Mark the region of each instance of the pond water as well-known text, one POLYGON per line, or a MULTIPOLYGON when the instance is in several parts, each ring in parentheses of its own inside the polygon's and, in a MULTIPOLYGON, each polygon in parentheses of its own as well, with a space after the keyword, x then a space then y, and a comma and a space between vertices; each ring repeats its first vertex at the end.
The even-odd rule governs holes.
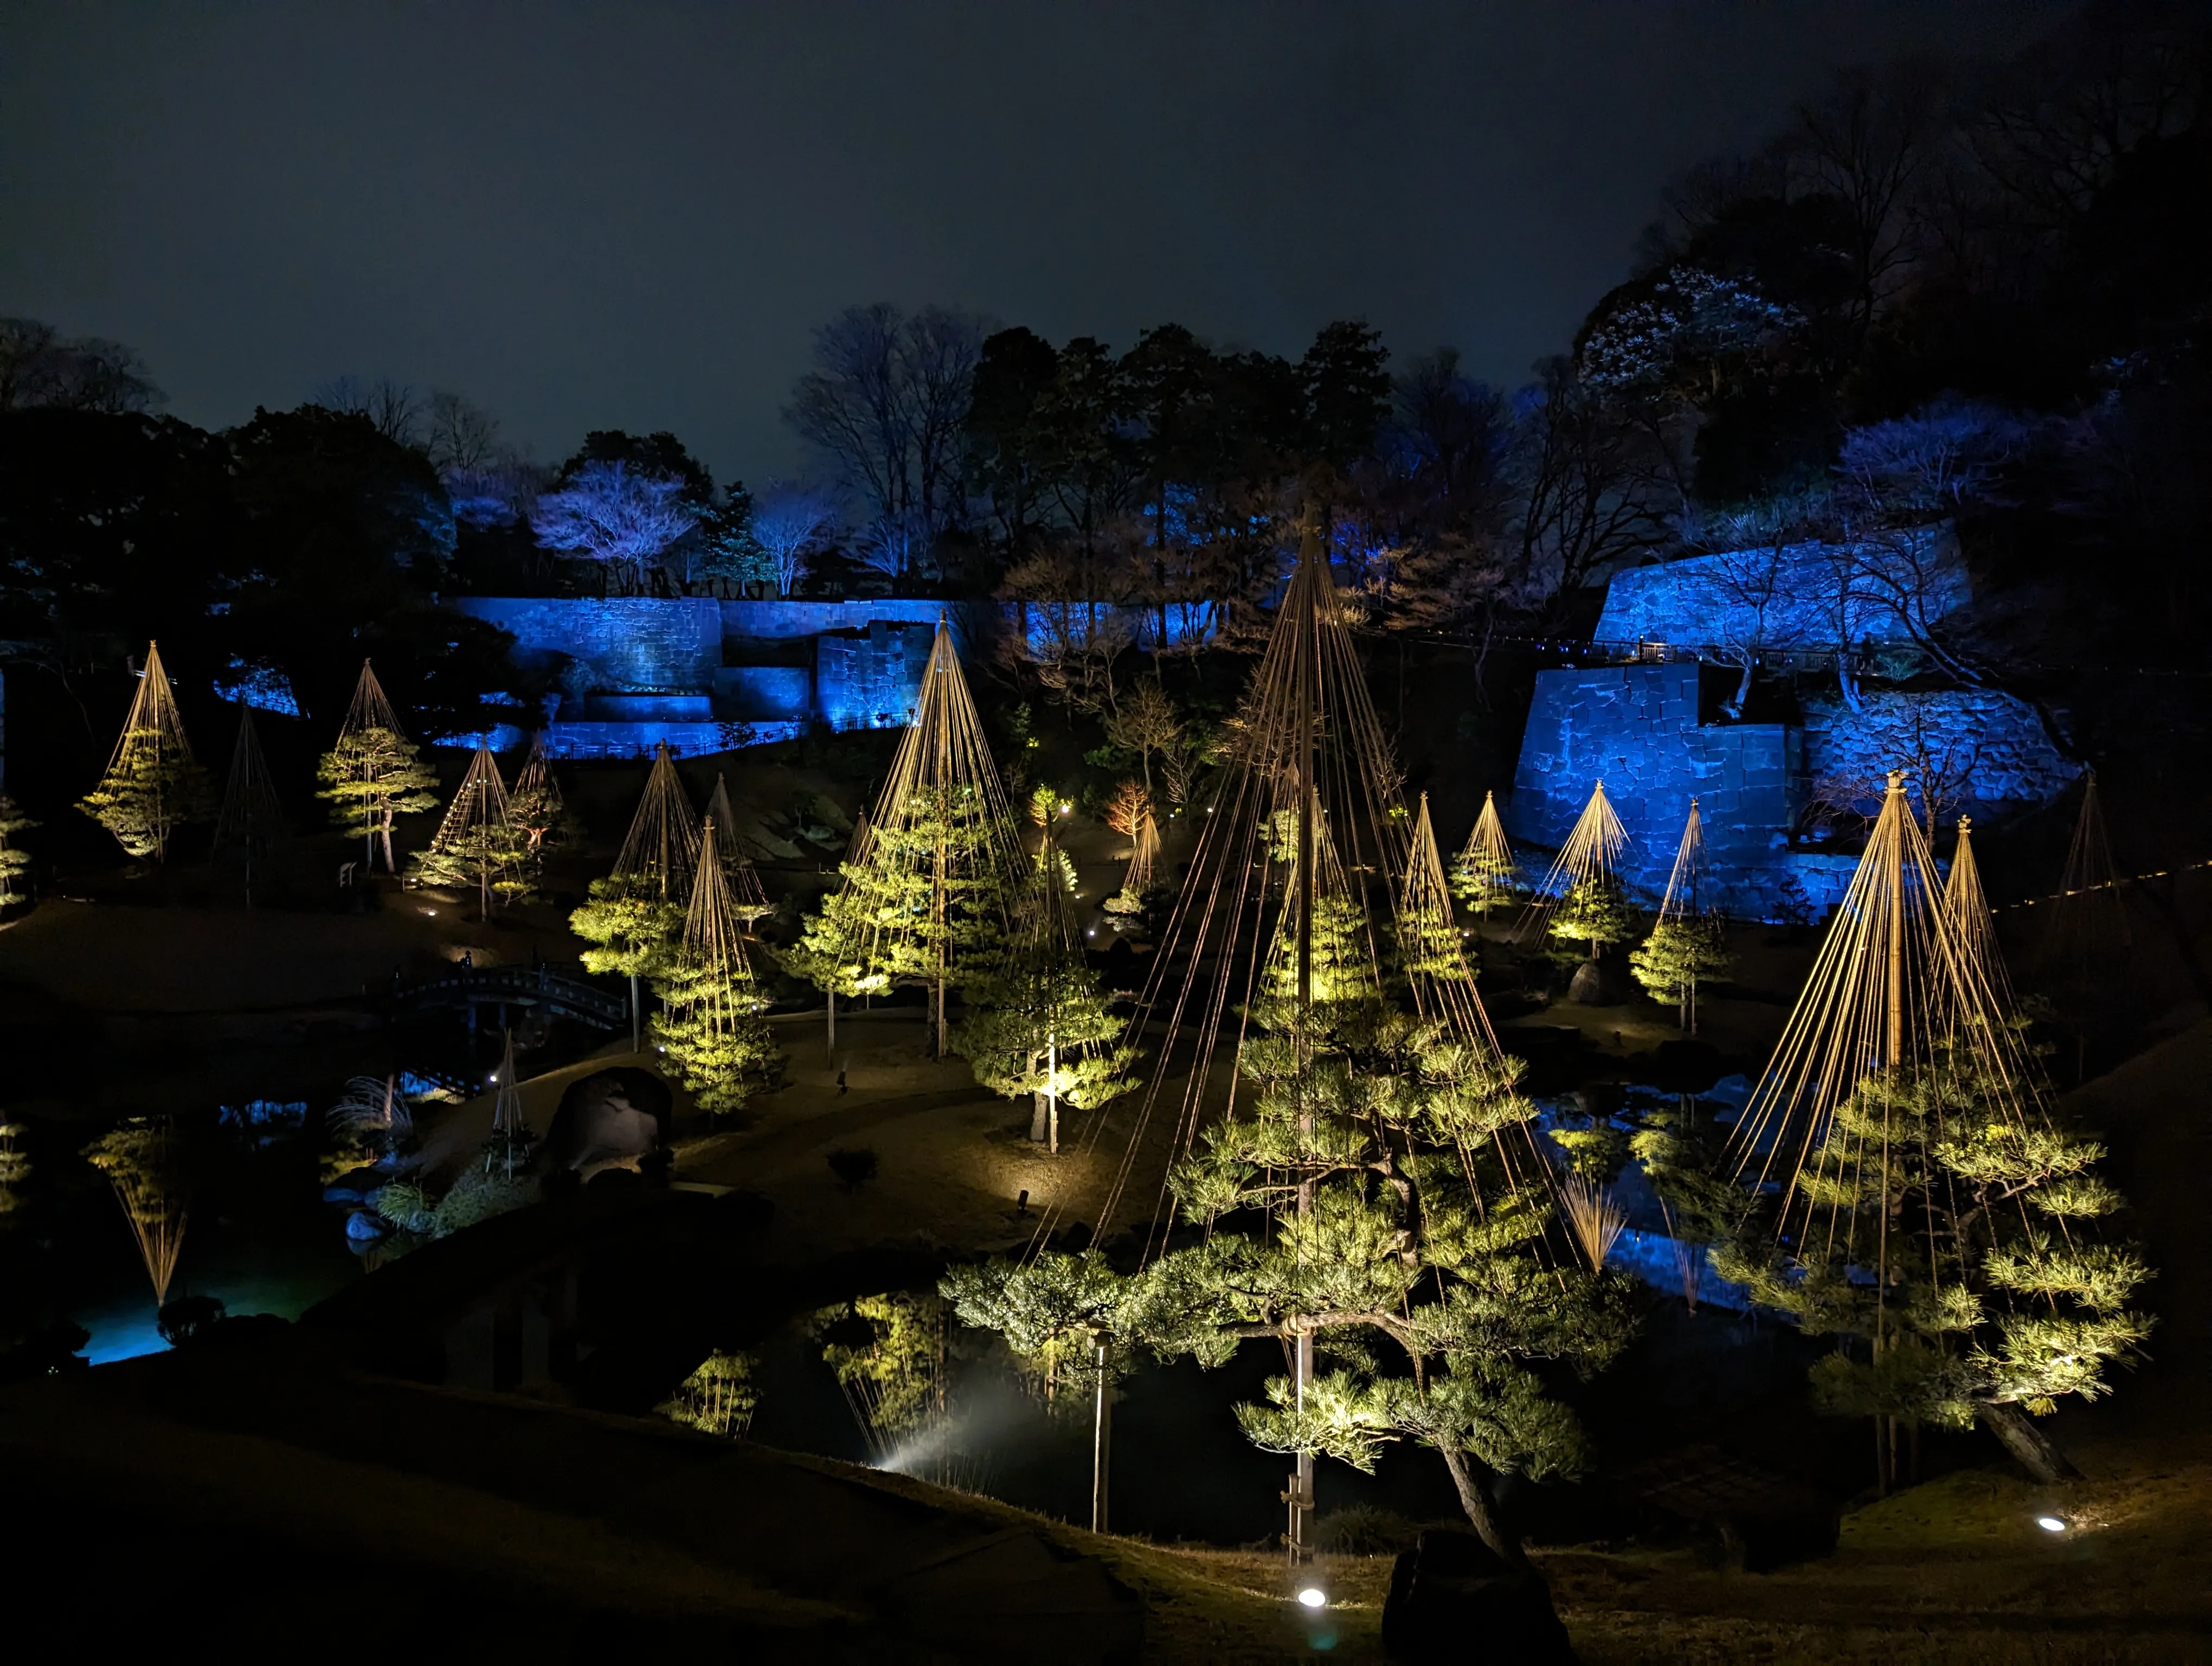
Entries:
POLYGON ((350 1078, 410 1067, 443 1073, 476 1067, 462 1038, 433 1033, 401 1037, 363 1037, 322 1045, 241 1043, 162 1065, 144 1057, 120 1058, 99 1077, 63 1085, 37 1081, 10 1113, 28 1174, 10 1189, 14 1207, 0 1224, 0 1264, 8 1280, 9 1329, 72 1322, 91 1334, 82 1356, 96 1365, 163 1349, 151 1274, 116 1190, 84 1156, 85 1147, 133 1117, 157 1117, 167 1126, 185 1208, 168 1297, 215 1297, 231 1316, 269 1313, 290 1320, 364 1272, 344 1233, 344 1215, 323 1201, 322 1156, 330 1146, 325 1116, 350 1078))
MULTIPOLYGON (((33 1167, 0 1248, 13 1309, 74 1322, 91 1334, 82 1356, 96 1365, 162 1349, 149 1276, 122 1207, 82 1150, 126 1115, 165 1115, 191 1157, 191 1205, 170 1294, 215 1297, 231 1315, 296 1316, 366 1272, 343 1208, 325 1201, 325 1114, 353 1077, 406 1072, 427 1080, 475 1080, 495 1060, 453 1026, 398 1037, 371 1034, 326 1047, 234 1047, 162 1071, 120 1063, 95 1092, 39 1096, 21 1144, 33 1167)), ((1093 1423, 1088 1395, 1050 1410, 1021 1390, 993 1338, 963 1337, 951 1368, 952 1419, 944 1463, 919 1452, 872 1452, 822 1355, 822 1342, 788 1325, 756 1344, 762 1402, 750 1434, 770 1444, 905 1468, 1076 1522, 1088 1520, 1093 1423)), ((1232 1406, 1263 1398, 1265 1381, 1286 1369, 1277 1351, 1255 1344, 1220 1371, 1149 1362, 1118 1386, 1112 1414, 1110 1522, 1117 1531, 1219 1543, 1255 1543, 1280 1530, 1287 1459, 1250 1448, 1237 1432, 1232 1406)), ((1741 1348, 1741 1318, 1713 1309, 1729 1295, 1707 1274, 1697 1320, 1682 1311, 1680 1268, 1655 1199, 1632 1163, 1614 1185, 1629 1221, 1612 1262, 1649 1286, 1646 1349, 1665 1353, 1677 1376, 1686 1351, 1710 1360, 1741 1348)), ((1418 1521, 1453 1517, 1457 1505, 1441 1462, 1422 1448, 1391 1447, 1369 1476, 1333 1462, 1319 1467, 1321 1513, 1366 1505, 1418 1521)), ((1587 1127, 1602 1118, 1624 1129, 1638 1109, 1678 1103, 1673 1089, 1601 1083, 1555 1092, 1540 1101, 1547 1127, 1587 1127)), ((1626 1361, 1582 1398, 1613 1444, 1634 1444, 1654 1405, 1648 1375, 1626 1361)), ((1595 1495, 1574 1489, 1536 1489, 1522 1507, 1588 1521, 1595 1495)), ((1740 1079, 1711 1087, 1705 1100, 1723 1118, 1741 1106, 1740 1079)), ((561 1061, 550 1051, 526 1061, 532 1074, 561 1061)), ((1700 1413, 1722 1404, 1709 1392, 1700 1413)))

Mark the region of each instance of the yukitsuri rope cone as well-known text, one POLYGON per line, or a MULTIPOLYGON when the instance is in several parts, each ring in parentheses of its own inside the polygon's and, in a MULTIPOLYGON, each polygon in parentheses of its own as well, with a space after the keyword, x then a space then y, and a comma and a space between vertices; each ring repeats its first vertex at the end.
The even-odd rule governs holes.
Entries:
POLYGON ((2051 915, 2041 952, 2042 963, 2053 981, 2069 992, 2095 993, 2120 970, 2131 945, 2131 931, 2112 853, 2095 771, 2084 773, 2082 798, 2072 834, 2057 899, 2051 904, 2051 915))
POLYGON ((726 778, 719 771, 705 815, 706 826, 712 830, 712 842, 727 881, 731 909, 741 926, 750 927, 758 920, 774 912, 775 906, 767 897, 757 871, 745 852, 736 828, 736 818, 727 794, 726 778))
POLYGON ((1516 866, 1494 800, 1494 793, 1486 790, 1483 806, 1466 843, 1455 858, 1449 879, 1454 893, 1480 917, 1486 917, 1491 911, 1510 902, 1516 866))
POLYGON ((436 771, 418 758, 417 747, 404 730, 368 660, 365 660, 336 745, 319 761, 318 774, 324 785, 318 795, 334 806, 333 815, 348 831, 358 831, 364 839, 364 871, 373 867, 376 850, 380 843, 387 872, 397 873, 392 836, 396 814, 422 812, 435 807, 436 771))
MULTIPOLYGON (((1849 1234, 1854 1223, 1808 1181, 1808 1166, 1835 1111, 1870 1072, 1934 1067, 1945 1049, 1963 1044, 2002 1086, 1997 1103, 2008 1120, 2019 1122, 2031 1110, 2021 1089, 2023 1056, 2009 1031, 1969 1021, 1994 1009, 1996 1001, 1978 965, 1967 956, 1942 905, 1943 884, 1924 835, 1907 805, 1902 772, 1893 772, 1875 829, 1766 1071, 1754 1087, 1735 1137, 1741 1177, 1781 1185, 1786 1202, 1780 1230, 1805 1242, 1849 1234)), ((1843 1160, 1861 1163, 1869 1154, 1855 1152, 1843 1160)))
MULTIPOLYGON (((1350 1334, 1406 1358, 1424 1383, 1447 1372, 1437 1321, 1463 1280, 1534 1279, 1571 1307, 1590 1286, 1552 1250, 1552 1173, 1528 1134, 1534 1108, 1515 1091, 1519 1065, 1499 1055, 1454 932, 1437 940, 1435 923, 1449 918, 1440 859, 1407 808, 1316 526, 1308 526, 1298 562, 1238 714, 1234 739, 1130 1031, 1154 1049, 1094 1236, 1108 1239, 1167 1158, 1146 1236, 1147 1273, 1186 1326, 1167 1349, 1217 1357, 1249 1335, 1281 1341, 1291 1373, 1269 1387, 1270 1407, 1239 1407, 1239 1420, 1258 1445, 1294 1455, 1285 1538, 1293 1561, 1308 1555, 1315 1455, 1350 1436, 1335 1413, 1388 1392, 1338 1373, 1324 1395, 1316 1371, 1316 1341, 1350 1334), (1243 1287, 1263 1289, 1264 1323, 1215 1329, 1243 1287), (1180 1248, 1167 1242, 1171 1210, 1203 1237, 1180 1248), (1389 1103, 1388 1135, 1372 1107, 1389 1103)), ((1460 1429, 1422 1390, 1404 1408, 1407 1418, 1428 1418, 1470 1519, 1502 1554, 1519 1554, 1497 1521, 1460 1429)), ((1498 1359, 1528 1358, 1530 1342, 1509 1319, 1487 1345, 1498 1359)), ((1065 1207, 1055 1203, 1039 1222, 1030 1254, 1039 1257, 1065 1207)), ((1083 1140, 1088 1152, 1105 1124, 1095 1115, 1083 1140)))
POLYGON ((1724 981, 1733 963, 1719 919, 1702 914, 1698 905, 1704 861, 1702 821, 1698 801, 1693 798, 1651 934, 1631 955, 1632 973, 1654 998, 1675 1003, 1679 1026, 1690 1035, 1696 1034, 1697 994, 1699 983, 1724 981))
POLYGON ((254 727, 251 707, 240 704, 239 726, 221 812, 214 835, 213 854, 216 860, 237 860, 241 865, 246 905, 251 909, 257 867, 264 863, 281 831, 281 813, 274 787, 254 727))
POLYGON ((478 892, 481 918, 488 921, 494 907, 522 897, 529 888, 523 866, 526 839, 514 829, 508 814, 507 794, 495 760, 487 744, 479 745, 429 847, 414 859, 415 880, 439 885, 472 885, 478 892))
POLYGON ((111 833, 129 855, 163 862, 170 839, 179 825, 207 819, 211 794, 204 771, 196 760, 156 645, 149 641, 145 666, 121 734, 100 781, 78 806, 111 833))
POLYGON ((1470 976, 1462 939, 1455 921, 1452 898, 1429 812, 1428 793, 1420 794, 1406 870, 1401 880, 1398 955, 1404 970, 1433 978, 1449 980, 1470 976))
MULTIPOLYGON (((672 1069, 692 1092, 696 1104, 710 1113, 723 1114, 740 1110, 753 1089, 773 1079, 781 1056, 762 1012, 765 1006, 754 976, 721 861, 709 858, 698 862, 679 944, 670 964, 654 980, 664 1008, 653 1019, 653 1032, 672 1069)), ((704 830, 706 848, 712 850, 716 825, 710 816, 704 830)))
POLYGON ((1524 942, 1539 942, 1553 927, 1554 919, 1577 896, 1595 890, 1610 892, 1618 891, 1617 865, 1626 842, 1625 830, 1598 780, 1559 854, 1530 898, 1516 927, 1516 936, 1524 942))
POLYGON ((498 1167, 505 1179, 512 1180, 517 1169, 526 1164, 532 1140, 523 1114, 514 1037, 511 1029, 503 1034, 502 1060, 497 1073, 491 1137, 485 1148, 485 1172, 498 1167))
POLYGON ((1994 913, 1988 904, 1972 847, 1970 816, 1961 815, 1957 822, 1957 842, 1942 891, 1942 911, 1960 950, 1967 989, 1988 997, 1984 1016, 1988 1023, 2001 1025, 2008 1020, 2014 1008, 2014 994, 1996 934, 1994 913))
POLYGON ((524 841, 521 859, 534 878, 548 849, 563 841, 570 827, 564 800, 547 753, 545 732, 534 731, 529 752, 510 793, 508 806, 511 824, 524 841))
POLYGON ((897 984, 928 989, 935 1045, 941 1055, 947 1039, 946 993, 961 981, 966 962, 1012 936, 1014 902, 1026 864, 1014 818, 962 671, 948 623, 939 619, 914 713, 867 825, 841 867, 844 883, 810 922, 793 964, 830 995, 833 1027, 835 996, 878 994, 897 984))
POLYGON ((659 900, 682 903, 690 896, 701 849, 700 830, 665 742, 659 743, 643 794, 611 875, 636 894, 649 895, 659 900))
MULTIPOLYGON (((2118 1194, 2092 1172, 2104 1149, 2060 1124, 1992 978, 1996 945, 1962 942, 1925 837, 1907 806, 1902 772, 1893 773, 1867 848, 1775 1053, 1730 1140, 1739 1178, 1754 1185, 1746 1209, 1773 1201, 1765 1257, 1732 1246, 1722 1271, 1810 1330, 1865 1342, 1870 1361, 1845 1347, 1814 1374, 1816 1395, 1832 1409, 1874 1414, 1879 1483, 1886 1489, 1898 1474, 1899 1425, 1984 1423, 2040 1481, 2062 1480, 2072 1468, 2029 1420, 2068 1394, 2093 1399, 2106 1391, 2103 1370, 2136 1353, 2150 1324, 2126 1304, 2151 1271, 2130 1246, 2095 1241, 2095 1220, 2122 1206, 2118 1194)), ((1978 890, 1969 846, 1960 907, 1978 890)))

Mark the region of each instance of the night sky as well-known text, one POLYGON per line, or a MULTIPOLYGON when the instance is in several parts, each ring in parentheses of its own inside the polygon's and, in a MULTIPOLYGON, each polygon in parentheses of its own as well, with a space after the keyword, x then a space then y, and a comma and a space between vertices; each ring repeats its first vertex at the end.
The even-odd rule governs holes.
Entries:
POLYGON ((1365 316, 1401 353, 1453 342, 1479 374, 1511 386, 1617 281, 1667 179, 1713 149, 1759 138, 1840 67, 1913 52, 2008 52, 2060 16, 2060 5, 1567 3, 1032 5, 908 4, 500 6, 0 5, 0 309, 139 348, 179 416, 216 426, 307 398, 317 383, 347 372, 457 389, 491 408, 539 459, 558 459, 589 427, 672 428, 718 471, 758 481, 795 461, 777 412, 817 323, 850 302, 955 303, 1060 337, 1090 332, 1124 347, 1143 326, 1173 319, 1218 342, 1294 354, 1330 318, 1365 316))

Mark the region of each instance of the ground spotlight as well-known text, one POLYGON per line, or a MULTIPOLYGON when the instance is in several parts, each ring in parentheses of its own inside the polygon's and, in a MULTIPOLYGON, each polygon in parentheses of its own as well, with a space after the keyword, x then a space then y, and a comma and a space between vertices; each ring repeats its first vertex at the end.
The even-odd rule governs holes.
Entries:
POLYGON ((1326 1606, 1328 1602, 1326 1593, 1317 1586, 1308 1586, 1297 1592, 1297 1601, 1306 1608, 1318 1609, 1326 1606))
POLYGON ((2063 1517, 2051 1515, 2043 1515, 2035 1518, 2037 1526, 2050 1533, 2060 1533, 2064 1531, 2069 1524, 2063 1517))

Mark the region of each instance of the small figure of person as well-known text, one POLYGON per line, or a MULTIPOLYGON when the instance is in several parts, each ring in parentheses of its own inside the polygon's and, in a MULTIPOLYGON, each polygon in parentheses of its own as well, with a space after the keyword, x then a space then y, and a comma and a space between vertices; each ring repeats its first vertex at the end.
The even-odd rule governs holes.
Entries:
POLYGON ((836 1074, 836 1086, 838 1094, 842 1097, 848 1092, 847 1070, 841 1067, 836 1074))
POLYGON ((473 969, 472 950, 465 949, 461 963, 464 970, 473 969))

